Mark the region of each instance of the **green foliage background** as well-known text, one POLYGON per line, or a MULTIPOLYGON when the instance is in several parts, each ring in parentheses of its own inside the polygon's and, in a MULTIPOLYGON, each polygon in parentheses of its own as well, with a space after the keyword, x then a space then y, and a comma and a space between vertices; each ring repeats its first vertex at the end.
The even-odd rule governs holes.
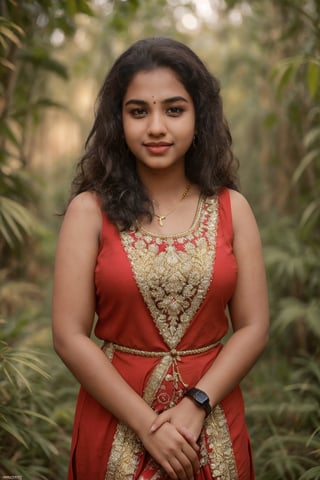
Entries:
MULTIPOLYGON (((50 327, 51 283, 55 244, 60 218, 53 214, 62 210, 68 195, 68 182, 90 125, 88 115, 81 115, 70 99, 81 99, 83 94, 71 95, 81 81, 96 93, 108 67, 116 56, 133 41, 144 36, 165 35, 185 41, 206 61, 209 67, 221 80, 225 109, 234 137, 234 149, 240 160, 242 189, 254 209, 262 234, 268 276, 271 313, 271 338, 266 352, 242 384, 246 399, 248 422, 252 439, 257 480, 307 480, 320 478, 320 202, 320 5, 317 0, 237 0, 213 1, 206 15, 194 1, 183 0, 91 0, 3 0, 0 4, 0 353, 0 475, 20 475, 27 480, 65 478, 77 384, 52 351, 50 327), (42 149, 39 140, 52 121, 51 112, 77 123, 81 139, 76 152, 42 149), (40 154, 46 161, 34 162, 40 154)), ((68 126, 66 122, 64 141, 68 144, 68 126)))

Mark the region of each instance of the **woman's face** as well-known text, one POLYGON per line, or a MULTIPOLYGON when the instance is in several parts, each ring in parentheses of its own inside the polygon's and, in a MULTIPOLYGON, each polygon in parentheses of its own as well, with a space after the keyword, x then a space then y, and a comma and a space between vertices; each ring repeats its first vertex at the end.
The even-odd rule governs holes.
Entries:
POLYGON ((149 71, 141 71, 135 74, 128 87, 123 100, 122 111, 122 120, 126 143, 136 159, 138 171, 145 170, 159 170, 177 168, 184 168, 184 156, 192 143, 195 132, 195 111, 193 101, 183 84, 179 81, 174 71, 169 68, 159 68, 149 71))

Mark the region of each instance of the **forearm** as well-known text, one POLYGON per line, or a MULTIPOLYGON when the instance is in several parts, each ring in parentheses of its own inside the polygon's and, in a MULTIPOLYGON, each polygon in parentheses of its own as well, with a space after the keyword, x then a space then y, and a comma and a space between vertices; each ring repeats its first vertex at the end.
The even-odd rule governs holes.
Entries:
POLYGON ((253 366, 261 354, 267 342, 268 336, 267 331, 255 326, 250 325, 239 329, 232 335, 212 365, 203 377, 199 381, 195 387, 205 391, 209 397, 211 406, 213 407, 223 400, 247 374, 253 366))
POLYGON ((131 428, 139 435, 140 431, 144 429, 149 429, 156 416, 155 412, 146 403, 129 385, 117 371, 99 347, 89 338, 81 334, 73 335, 69 342, 65 339, 55 343, 55 348, 58 354, 69 369, 81 384, 100 404, 114 415, 117 419, 126 424, 131 428))

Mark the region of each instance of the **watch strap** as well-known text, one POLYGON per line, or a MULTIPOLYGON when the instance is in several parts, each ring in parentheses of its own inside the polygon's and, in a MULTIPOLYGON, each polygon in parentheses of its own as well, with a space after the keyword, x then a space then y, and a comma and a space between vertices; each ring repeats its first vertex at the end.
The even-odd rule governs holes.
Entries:
POLYGON ((193 387, 185 392, 184 395, 192 399, 197 405, 205 410, 206 416, 206 417, 210 414, 212 409, 211 408, 208 395, 202 390, 199 389, 195 387, 193 387))

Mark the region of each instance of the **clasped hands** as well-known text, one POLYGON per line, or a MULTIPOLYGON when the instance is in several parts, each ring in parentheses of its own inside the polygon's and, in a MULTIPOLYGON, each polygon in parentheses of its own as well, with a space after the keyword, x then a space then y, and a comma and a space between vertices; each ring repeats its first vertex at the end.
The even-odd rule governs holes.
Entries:
POLYGON ((194 404, 189 398, 183 398, 179 404, 163 412, 156 417, 149 430, 141 439, 145 447, 151 455, 162 467, 171 479, 176 480, 193 480, 195 475, 200 469, 199 456, 199 446, 197 443, 203 424, 205 417, 205 412, 194 404))

